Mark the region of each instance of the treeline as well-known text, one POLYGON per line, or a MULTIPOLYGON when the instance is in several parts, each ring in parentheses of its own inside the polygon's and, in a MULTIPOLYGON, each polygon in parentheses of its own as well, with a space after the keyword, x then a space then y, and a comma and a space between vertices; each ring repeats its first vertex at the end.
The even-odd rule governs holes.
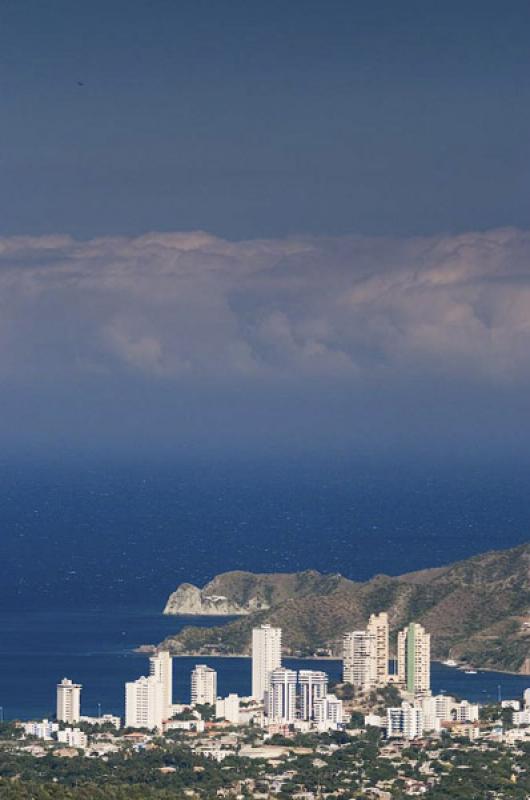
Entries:
POLYGON ((156 788, 147 786, 143 784, 131 784, 119 786, 102 786, 92 783, 72 787, 50 783, 38 783, 34 781, 25 781, 0 779, 0 799, 5 800, 181 800, 184 796, 181 790, 156 788))
POLYGON ((29 797, 33 800, 63 798, 99 800, 128 800, 136 797, 147 800, 172 800, 183 797, 183 789, 194 789, 203 797, 215 797, 217 789, 227 787, 231 780, 214 760, 195 755, 184 745, 167 743, 163 747, 141 752, 124 751, 109 755, 107 759, 78 757, 70 758, 60 758, 52 754, 37 759, 31 755, 5 751, 0 751, 0 799, 29 797), (161 772, 166 767, 173 768, 174 772, 161 772))

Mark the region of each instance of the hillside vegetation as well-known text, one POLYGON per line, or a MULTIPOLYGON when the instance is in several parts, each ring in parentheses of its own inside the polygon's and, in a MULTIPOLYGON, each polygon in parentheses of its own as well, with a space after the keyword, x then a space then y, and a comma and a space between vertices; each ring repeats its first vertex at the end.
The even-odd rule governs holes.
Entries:
POLYGON ((307 655, 328 649, 338 655, 343 632, 364 627, 371 612, 388 611, 392 634, 412 620, 421 622, 432 635, 433 658, 458 658, 483 667, 521 671, 530 652, 530 543, 510 550, 489 552, 448 566, 394 577, 379 575, 366 582, 355 582, 338 575, 323 575, 315 571, 287 574, 256 574, 245 572, 229 572, 218 576, 202 590, 206 594, 219 594, 249 609, 248 614, 231 623, 211 628, 188 627, 163 643, 174 653, 190 652, 249 653, 252 626, 266 622, 282 627, 285 652, 295 655, 307 655), (253 610, 265 606, 267 610, 253 610))

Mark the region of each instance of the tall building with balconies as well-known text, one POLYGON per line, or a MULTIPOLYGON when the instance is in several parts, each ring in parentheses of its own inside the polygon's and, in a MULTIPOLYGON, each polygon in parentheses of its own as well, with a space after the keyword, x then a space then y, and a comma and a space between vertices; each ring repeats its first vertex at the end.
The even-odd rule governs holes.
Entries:
POLYGON ((300 692, 300 716, 302 720, 309 721, 314 719, 314 707, 315 701, 325 697, 328 690, 328 676, 324 671, 302 670, 298 672, 298 677, 300 692))
POLYGON ((343 641, 343 679, 345 683, 350 683, 358 690, 364 692, 372 690, 377 685, 377 645, 375 633, 364 630, 345 633, 343 641))
POLYGON ((377 686, 385 686, 389 681, 389 632, 388 615, 385 611, 378 614, 371 614, 367 627, 367 632, 375 638, 376 682, 377 686))
POLYGON ((324 730, 337 727, 343 723, 343 705, 342 701, 332 694, 327 694, 322 697, 315 700, 314 707, 314 719, 319 729, 324 730))
POLYGON ((387 708, 387 723, 386 730, 388 738, 397 737, 402 737, 406 739, 412 739, 419 738, 423 735, 424 727, 424 715, 421 707, 407 702, 402 702, 401 707, 387 708))
POLYGON ((143 676, 136 680, 125 684, 125 726, 133 728, 145 728, 149 730, 162 729, 162 723, 165 717, 166 704, 163 685, 154 674, 147 677, 143 676))
POLYGON ((285 723, 291 723, 295 721, 296 717, 296 699, 297 677, 296 671, 281 667, 273 670, 270 675, 270 686, 267 692, 267 699, 266 706, 267 716, 270 722, 285 723))
POLYGON ((280 628, 275 628, 268 625, 263 625, 259 628, 254 628, 252 634, 252 697, 259 702, 264 701, 270 685, 270 677, 273 670, 281 667, 281 643, 282 633, 280 628))
POLYGON ((57 686, 57 701, 56 716, 58 721, 69 723, 74 723, 79 721, 80 717, 80 697, 82 686, 79 684, 74 684, 70 679, 64 678, 57 686))
POLYGON ((403 630, 398 633, 398 680, 405 690, 415 697, 421 697, 427 695, 430 691, 430 635, 419 623, 411 623, 403 630))
POLYGON ((150 665, 150 675, 156 678, 163 686, 164 706, 164 719, 170 719, 172 715, 172 705, 173 701, 172 697, 173 691, 172 658, 168 652, 163 650, 159 651, 149 659, 150 665))
POLYGON ((217 674, 215 670, 203 664, 196 665, 191 675, 191 700, 192 704, 206 704, 215 705, 217 697, 217 674))

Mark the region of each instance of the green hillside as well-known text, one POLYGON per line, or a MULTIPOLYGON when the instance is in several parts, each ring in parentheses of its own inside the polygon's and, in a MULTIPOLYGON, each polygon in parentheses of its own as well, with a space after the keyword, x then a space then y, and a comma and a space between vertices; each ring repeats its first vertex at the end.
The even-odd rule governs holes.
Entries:
POLYGON ((432 651, 435 658, 461 658, 479 666, 517 671, 521 670, 530 654, 530 543, 510 550, 490 552, 446 567, 393 577, 379 575, 366 582, 355 582, 338 575, 323 575, 314 571, 290 574, 257 574, 232 571, 218 576, 202 591, 220 594, 250 608, 256 598, 270 607, 266 610, 253 611, 231 623, 210 628, 188 627, 163 643, 174 652, 199 652, 240 653, 249 652, 252 626, 266 622, 282 626, 285 651, 291 654, 310 655, 323 648, 339 654, 342 633, 364 626, 370 613, 384 610, 388 612, 392 634, 410 621, 420 621, 432 635, 432 651))

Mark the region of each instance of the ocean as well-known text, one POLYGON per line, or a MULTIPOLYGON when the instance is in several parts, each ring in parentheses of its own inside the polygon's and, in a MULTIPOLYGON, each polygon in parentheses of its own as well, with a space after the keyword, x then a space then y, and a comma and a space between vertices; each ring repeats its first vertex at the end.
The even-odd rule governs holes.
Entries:
MULTIPOLYGON (((183 580, 201 584, 224 570, 287 571, 314 568, 362 580, 380 572, 392 574, 443 564, 490 549, 513 546, 529 539, 530 481, 527 468, 505 467, 497 462, 432 467, 432 463, 338 459, 270 460, 266 462, 176 461, 120 464, 116 461, 0 464, 0 657, 0 702, 5 718, 43 716, 54 711, 55 685, 64 675, 82 683, 84 712, 123 711, 123 682, 146 672, 146 658, 132 652, 138 644, 158 642, 184 622, 160 614, 168 594, 183 580)), ((467 676, 435 666, 436 686, 475 699, 496 697, 499 683, 506 697, 520 694, 526 679, 491 674, 467 676)), ((219 669, 219 691, 248 691, 250 676, 248 659, 205 660, 219 669)), ((175 660, 175 690, 177 699, 187 700, 192 660, 175 660)), ((327 661, 325 667, 333 676, 339 665, 327 661)))

